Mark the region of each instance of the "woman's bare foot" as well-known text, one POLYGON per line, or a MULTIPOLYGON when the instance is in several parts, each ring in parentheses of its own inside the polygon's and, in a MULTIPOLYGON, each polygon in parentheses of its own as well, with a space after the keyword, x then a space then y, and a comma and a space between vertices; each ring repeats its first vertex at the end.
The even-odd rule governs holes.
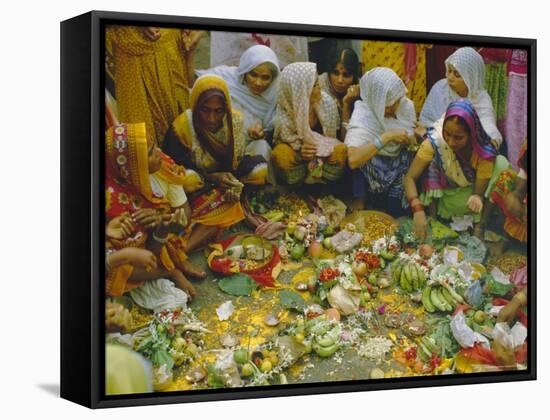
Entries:
POLYGON ((351 212, 364 210, 365 208, 365 203, 363 198, 354 198, 349 207, 351 212))
POLYGON ((181 264, 179 266, 180 269, 185 275, 199 279, 203 279, 206 278, 207 274, 204 270, 199 269, 199 268, 194 266, 188 259, 181 264))
POLYGON ((174 280, 176 287, 177 287, 186 292, 189 296, 190 300, 198 294, 194 286, 190 282, 183 274, 180 270, 173 270, 172 275, 172 279, 174 280))

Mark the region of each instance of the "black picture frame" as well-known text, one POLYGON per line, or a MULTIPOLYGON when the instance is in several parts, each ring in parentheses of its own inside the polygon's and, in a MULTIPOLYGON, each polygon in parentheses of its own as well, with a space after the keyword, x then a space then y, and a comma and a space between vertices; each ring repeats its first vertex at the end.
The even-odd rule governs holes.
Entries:
POLYGON ((537 371, 536 302, 536 115, 536 40, 511 38, 343 27, 267 22, 261 22, 144 14, 93 11, 61 22, 61 309, 61 397, 91 408, 101 408, 127 406, 333 393, 515 381, 535 380, 537 371), (103 393, 104 384, 104 306, 103 302, 104 244, 103 144, 104 30, 105 25, 117 23, 138 26, 176 26, 209 30, 251 32, 389 40, 524 49, 528 50, 528 115, 529 161, 528 196, 529 220, 528 265, 529 281, 528 370, 522 371, 375 380, 368 380, 232 389, 127 395, 106 397, 103 393))

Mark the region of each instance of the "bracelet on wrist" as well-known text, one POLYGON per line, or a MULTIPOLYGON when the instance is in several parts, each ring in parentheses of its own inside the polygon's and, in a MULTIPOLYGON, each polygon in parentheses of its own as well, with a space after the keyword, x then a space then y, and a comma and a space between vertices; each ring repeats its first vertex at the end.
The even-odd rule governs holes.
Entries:
POLYGON ((166 243, 168 240, 168 235, 167 235, 164 237, 158 237, 154 231, 152 235, 154 240, 162 244, 166 243))
POLYGON ((380 151, 384 146, 379 137, 376 137, 374 140, 374 145, 375 145, 377 150, 380 151))
POLYGON ((419 196, 415 196, 407 201, 410 203, 408 204, 412 206, 415 202, 416 201, 420 202, 419 198, 417 197, 419 196))
POLYGON ((424 207, 420 202, 413 205, 411 205, 411 209, 413 214, 423 211, 424 211, 424 207))

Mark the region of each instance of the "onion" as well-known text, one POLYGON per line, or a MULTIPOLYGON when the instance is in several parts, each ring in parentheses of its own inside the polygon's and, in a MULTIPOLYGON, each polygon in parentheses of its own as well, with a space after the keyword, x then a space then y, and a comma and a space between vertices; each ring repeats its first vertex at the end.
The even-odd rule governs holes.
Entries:
POLYGON ((309 256, 313 258, 317 258, 321 255, 323 248, 320 242, 318 241, 314 241, 309 245, 308 252, 309 256))
POLYGON ((330 308, 326 310, 325 313, 327 320, 331 320, 340 321, 341 317, 340 312, 336 309, 334 308, 330 308))
POLYGON ((434 252, 434 248, 432 245, 426 244, 422 244, 424 245, 420 245, 418 249, 419 255, 424 258, 427 259, 431 258, 434 252))
POLYGON ((362 277, 366 274, 367 270, 367 267, 365 262, 360 262, 354 261, 352 264, 352 269, 355 274, 360 277, 362 277))

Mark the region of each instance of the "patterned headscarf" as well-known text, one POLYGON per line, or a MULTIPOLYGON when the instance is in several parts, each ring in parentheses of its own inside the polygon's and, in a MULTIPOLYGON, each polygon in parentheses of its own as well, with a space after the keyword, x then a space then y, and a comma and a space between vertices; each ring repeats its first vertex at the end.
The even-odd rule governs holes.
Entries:
POLYGON ((233 105, 243 111, 247 111, 262 121, 264 127, 271 126, 277 99, 278 83, 280 71, 279 61, 273 50, 266 46, 262 45, 256 45, 249 48, 242 54, 238 67, 222 65, 211 69, 203 70, 197 70, 196 73, 200 75, 214 74, 223 78, 226 82, 230 92, 232 100, 236 103, 233 105), (270 63, 273 70, 273 80, 266 90, 259 95, 253 94, 245 82, 245 75, 255 68, 265 63, 270 63))
MULTIPOLYGON (((275 141, 289 144, 295 150, 299 150, 306 139, 313 142, 319 142, 319 136, 311 130, 309 121, 310 97, 317 78, 317 67, 315 63, 307 62, 296 62, 285 67, 281 74, 277 107, 274 137, 275 141)), ((335 101, 326 93, 321 90, 321 99, 314 106, 321 125, 323 129, 323 135, 332 138, 336 137, 336 132, 339 122, 338 110, 335 101)))
MULTIPOLYGON (((356 102, 353 114, 348 127, 348 132, 346 136, 346 145, 357 147, 373 141, 389 129, 406 129, 409 134, 413 134, 414 123, 416 119, 413 102, 406 96, 407 90, 403 82, 392 69, 381 67, 376 67, 366 73, 360 80, 361 101, 356 102), (399 100, 399 105, 396 110, 395 118, 385 118, 385 108, 394 104, 399 100)), ((400 153, 401 145, 391 143, 382 148, 380 155, 395 156, 400 153)))
POLYGON ((497 154, 497 151, 490 138, 483 128, 477 113, 471 102, 465 99, 459 99, 451 103, 447 109, 445 116, 445 120, 451 117, 456 116, 460 117, 468 126, 470 134, 470 140, 474 149, 481 158, 490 160, 494 160, 497 154))
POLYGON ((309 111, 310 97, 317 78, 317 68, 315 63, 305 62, 299 62, 288 65, 283 71, 281 76, 278 101, 277 116, 277 123, 275 129, 274 137, 278 140, 291 145, 297 150, 305 139, 312 139, 309 121, 309 111))
POLYGON ((471 102, 466 99, 459 99, 451 103, 447 109, 444 119, 439 120, 434 126, 428 130, 428 137, 435 151, 434 159, 430 163, 423 182, 424 190, 464 187, 471 184, 475 178, 475 171, 471 166, 470 161, 462 158, 454 152, 444 139, 443 132, 444 121, 454 116, 460 117, 467 125, 469 129, 472 146, 478 155, 484 159, 494 160, 497 152, 489 137, 481 125, 479 118, 471 102))
MULTIPOLYGON (((485 68, 483 59, 479 53, 474 49, 470 47, 465 47, 457 50, 445 60, 446 70, 448 73, 448 65, 451 64, 460 74, 468 88, 468 94, 467 98, 471 100, 473 98, 481 91, 484 90, 485 78, 485 68)), ((458 100, 459 96, 451 89, 449 89, 451 97, 458 100)))
POLYGON ((149 174, 148 163, 148 146, 145 123, 137 123, 135 124, 119 124, 108 129, 106 133, 106 164, 107 176, 112 176, 118 180, 123 184, 133 188, 143 195, 147 199, 152 202, 160 201, 153 196, 149 174))

